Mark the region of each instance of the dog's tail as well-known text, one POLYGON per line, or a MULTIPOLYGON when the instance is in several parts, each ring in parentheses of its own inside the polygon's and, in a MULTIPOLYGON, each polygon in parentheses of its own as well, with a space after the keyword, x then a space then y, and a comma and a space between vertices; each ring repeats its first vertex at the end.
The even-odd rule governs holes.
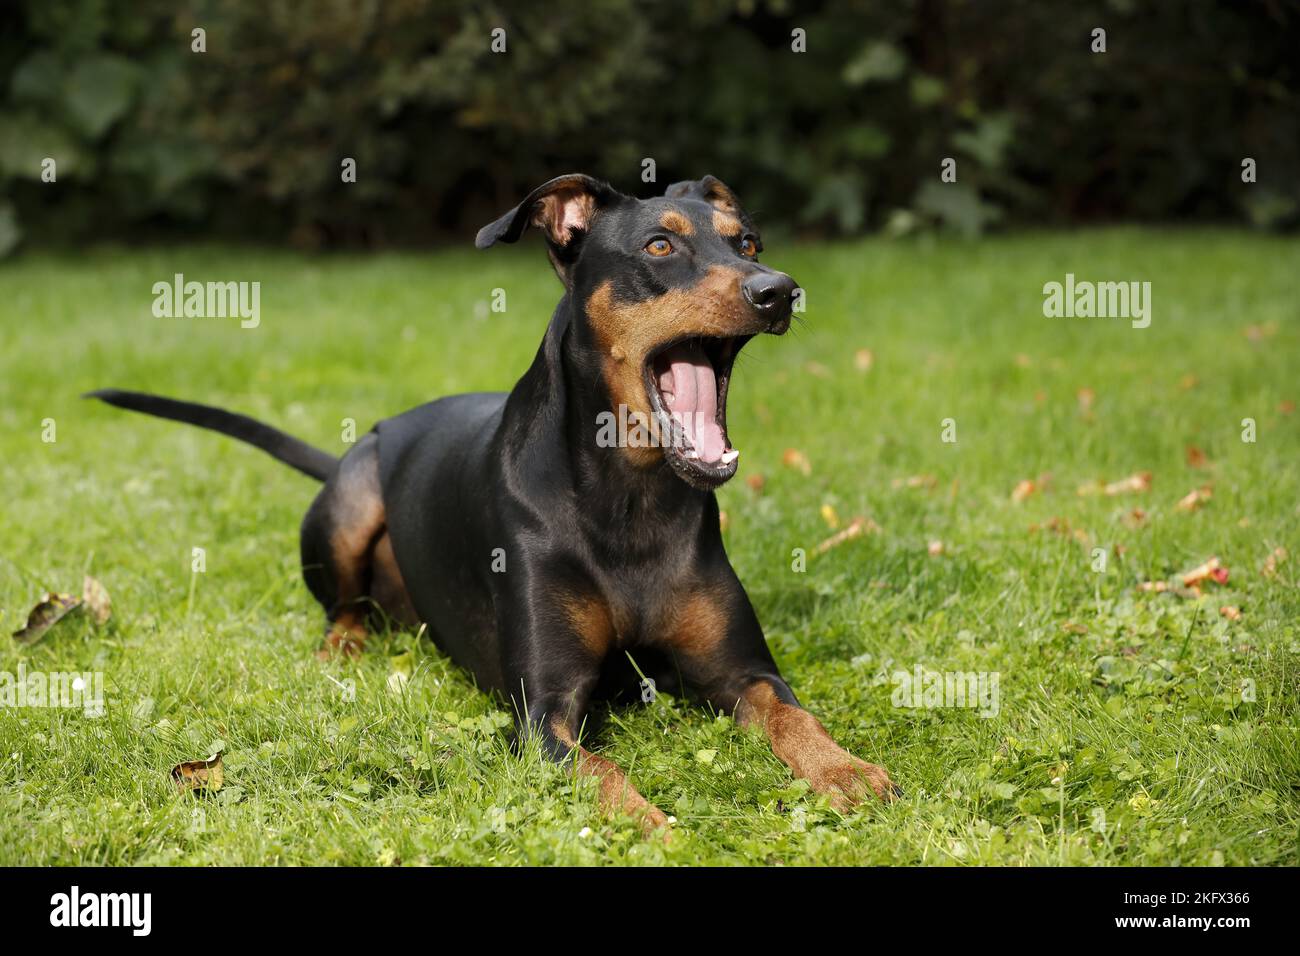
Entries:
POLYGON ((219 432, 256 446, 278 460, 315 479, 324 480, 334 469, 337 459, 326 452, 246 416, 202 404, 180 401, 150 394, 114 389, 102 389, 83 394, 82 398, 95 398, 117 407, 194 425, 219 432))

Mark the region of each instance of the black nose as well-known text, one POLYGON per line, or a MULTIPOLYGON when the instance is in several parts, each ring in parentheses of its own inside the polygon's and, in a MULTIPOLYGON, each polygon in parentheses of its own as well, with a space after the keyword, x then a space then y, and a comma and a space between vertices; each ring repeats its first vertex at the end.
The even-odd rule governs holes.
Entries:
POLYGON ((747 277, 741 285, 746 299, 756 312, 774 324, 788 321, 791 312, 793 292, 797 287, 793 279, 784 273, 772 272, 758 272, 747 277))

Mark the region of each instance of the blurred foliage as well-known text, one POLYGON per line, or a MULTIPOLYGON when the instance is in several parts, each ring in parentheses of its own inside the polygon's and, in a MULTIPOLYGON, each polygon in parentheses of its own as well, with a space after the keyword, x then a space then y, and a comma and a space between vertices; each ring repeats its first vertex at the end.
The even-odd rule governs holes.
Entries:
POLYGON ((853 233, 884 226, 898 233, 936 223, 973 235, 991 226, 1114 220, 1241 220, 1265 227, 1294 226, 1300 217, 1300 139, 1296 0, 1246 4, 920 0, 794 4, 740 0, 647 3, 625 0, 564 4, 341 0, 139 0, 126 8, 109 0, 21 0, 0 10, 0 256, 18 243, 183 232, 289 240, 304 246, 409 242, 476 227, 519 200, 528 188, 561 172, 585 170, 643 195, 642 160, 655 159, 659 185, 711 171, 731 184, 764 222, 816 233, 853 233), (942 158, 958 160, 958 182, 939 183, 942 158), (1257 160, 1259 182, 1241 183, 1242 158, 1257 160), (40 181, 43 158, 57 159, 57 184, 40 181), (357 160, 357 183, 340 182, 343 158, 357 160), (1107 53, 1090 50, 1095 27, 1107 30, 1107 53), (191 52, 193 28, 206 30, 206 53, 191 52), (491 52, 492 30, 505 29, 507 52, 491 52), (795 29, 806 30, 806 53, 790 49, 795 29))

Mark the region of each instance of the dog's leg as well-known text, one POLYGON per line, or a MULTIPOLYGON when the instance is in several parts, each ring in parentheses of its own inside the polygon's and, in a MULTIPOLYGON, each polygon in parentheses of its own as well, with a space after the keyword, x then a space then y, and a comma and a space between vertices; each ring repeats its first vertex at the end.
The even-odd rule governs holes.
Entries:
POLYGON ((373 576, 374 550, 386 531, 385 514, 379 480, 377 444, 373 436, 366 436, 340 463, 315 500, 302 526, 303 571, 311 588, 326 609, 328 621, 324 647, 318 655, 325 658, 339 652, 354 656, 360 653, 367 637, 366 620, 371 609, 369 593, 373 576))
POLYGON ((787 683, 780 677, 751 606, 738 581, 731 580, 683 599, 669 638, 686 684, 719 709, 732 714, 740 725, 760 728, 766 735, 774 752, 797 776, 808 780, 814 791, 828 795, 833 807, 844 812, 872 792, 883 800, 892 800, 899 792, 884 769, 861 760, 839 746, 813 715, 801 707, 787 683))
POLYGON ((515 703, 520 735, 535 735, 551 760, 569 765, 576 774, 597 779, 599 805, 606 814, 624 813, 638 818, 647 834, 663 827, 667 839, 668 817, 638 792, 621 769, 611 761, 586 749, 578 739, 592 694, 599 681, 602 663, 613 638, 613 623, 604 603, 589 596, 577 596, 552 582, 534 602, 523 598, 520 611, 503 610, 501 618, 515 665, 506 669, 512 676, 506 681, 515 703), (544 610, 525 613, 525 607, 544 610))
POLYGON ((602 810, 611 816, 620 813, 637 818, 646 834, 662 829, 665 837, 669 834, 669 822, 665 814, 636 790, 623 771, 611 761, 586 749, 578 740, 574 720, 560 713, 545 718, 544 745, 552 758, 572 761, 572 768, 577 775, 596 778, 599 788, 598 802, 602 810))
POLYGON ((884 801, 893 800, 900 792, 884 768, 861 760, 839 746, 815 717, 799 705, 786 683, 777 676, 756 679, 743 691, 734 711, 737 722, 744 726, 756 726, 764 731, 776 756, 789 766, 796 776, 808 780, 815 792, 829 795, 831 806, 844 813, 871 792, 884 801))

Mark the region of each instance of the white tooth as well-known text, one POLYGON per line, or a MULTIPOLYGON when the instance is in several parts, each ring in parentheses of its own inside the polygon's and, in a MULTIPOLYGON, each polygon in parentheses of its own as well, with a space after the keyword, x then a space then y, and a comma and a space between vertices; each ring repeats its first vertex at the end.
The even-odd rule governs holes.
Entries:
POLYGON ((731 449, 723 453, 720 460, 724 464, 729 464, 734 461, 739 457, 739 450, 731 449))
POLYGON ((684 458, 692 460, 700 458, 698 451, 692 448, 685 450, 683 456, 684 458))

